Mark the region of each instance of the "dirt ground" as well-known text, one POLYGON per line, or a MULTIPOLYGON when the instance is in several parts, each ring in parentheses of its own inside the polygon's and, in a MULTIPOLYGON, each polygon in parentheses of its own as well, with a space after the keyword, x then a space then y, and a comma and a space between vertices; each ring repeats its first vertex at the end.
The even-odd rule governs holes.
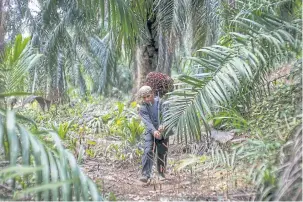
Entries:
MULTIPOLYGON (((104 158, 87 159, 83 165, 85 173, 95 181, 104 197, 110 200, 123 200, 140 201, 144 200, 161 201, 182 201, 195 200, 212 201, 227 201, 232 200, 237 201, 250 200, 253 196, 247 187, 245 182, 241 176, 236 177, 232 174, 223 169, 215 169, 196 171, 188 169, 177 172, 175 165, 170 164, 167 166, 166 177, 166 181, 159 181, 155 173, 149 184, 143 183, 138 180, 140 176, 140 160, 137 159, 132 162, 123 162, 110 160, 104 157, 104 158)), ((174 153, 170 151, 168 155, 168 162, 175 162, 189 156, 186 154, 174 153)), ((173 150, 172 145, 169 150, 173 150)))

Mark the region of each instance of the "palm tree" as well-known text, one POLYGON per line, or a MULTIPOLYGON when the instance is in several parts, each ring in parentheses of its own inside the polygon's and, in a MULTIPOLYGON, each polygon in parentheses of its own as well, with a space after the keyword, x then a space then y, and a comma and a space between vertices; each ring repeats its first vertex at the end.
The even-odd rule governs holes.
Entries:
MULTIPOLYGON (((11 1, 9 5, 14 12, 10 13, 7 24, 10 29, 8 30, 9 38, 14 39, 16 33, 26 31, 32 35, 32 45, 39 50, 41 54, 45 55, 41 68, 34 68, 30 69, 30 75, 32 83, 30 85, 34 91, 44 92, 45 96, 50 99, 61 97, 65 95, 67 90, 68 80, 71 79, 71 83, 78 83, 82 84, 79 88, 86 89, 85 82, 76 82, 83 77, 83 71, 78 71, 82 64, 87 68, 87 72, 92 77, 98 75, 102 78, 99 74, 103 71, 103 66, 110 66, 111 62, 96 63, 92 66, 87 67, 83 62, 81 57, 95 57, 93 50, 96 45, 92 40, 97 37, 100 42, 105 35, 99 34, 101 30, 98 24, 98 18, 85 11, 81 10, 77 5, 77 1, 72 1, 68 0, 60 2, 56 1, 34 1, 35 6, 33 6, 31 1, 11 1), (21 21, 23 24, 19 25, 21 21)), ((102 79, 95 79, 97 87, 100 84, 102 79)))
MULTIPOLYGON (((7 43, 3 51, 0 56, 0 62, 1 60, 0 69, 0 93, 9 94, 13 92, 25 95, 27 90, 26 87, 28 70, 37 66, 41 60, 42 56, 41 54, 37 54, 35 49, 32 48, 30 44, 30 37, 24 38, 20 35, 18 35, 13 43, 7 43)), ((9 101, 12 107, 17 98, 7 96, 3 101, 5 102, 1 106, 5 108, 7 107, 7 101, 9 101)))
POLYGON ((6 6, 5 8, 6 1, 1 0, 0 3, 0 53, 3 50, 4 44, 5 28, 4 28, 7 11, 6 13, 6 6))
MULTIPOLYGON (((59 135, 52 131, 39 131, 38 134, 34 134, 25 129, 22 125, 18 124, 19 118, 26 119, 17 115, 17 121, 15 113, 9 110, 6 114, 1 108, 0 123, 0 146, 1 150, 0 157, 1 160, 0 183, 3 184, 7 182, 7 180, 11 180, 9 191, 13 190, 15 199, 22 199, 33 200, 34 198, 39 201, 62 200, 66 201, 77 200, 86 200, 100 201, 101 197, 98 192, 95 184, 87 177, 86 177, 77 164, 73 155, 63 147, 59 135), (22 185, 21 190, 15 187, 22 185), (48 138, 51 142, 47 141, 48 138)), ((4 95, 0 94, 1 99, 4 95)))
MULTIPOLYGON (((72 154, 64 148, 58 134, 53 131, 39 131, 36 124, 32 120, 14 113, 13 111, 6 111, 0 106, 0 170, 0 183, 4 188, 8 187, 7 191, 13 192, 15 199, 20 199, 33 200, 34 198, 39 201, 43 200, 47 201, 52 200, 63 200, 67 201, 74 200, 101 200, 95 184, 88 178, 84 174, 81 170, 72 154), (22 121, 33 128, 35 132, 30 132, 18 122, 22 121)), ((29 44, 30 38, 23 39, 21 35, 17 35, 13 44, 7 44, 1 59, 0 73, 0 99, 5 99, 9 96, 17 96, 27 94, 19 91, 25 91, 24 86, 24 80, 27 69, 36 65, 41 57, 29 44)))
POLYGON ((105 29, 112 34, 116 40, 117 49, 122 47, 129 60, 133 63, 133 77, 134 81, 133 88, 133 93, 135 93, 137 88, 141 86, 147 74, 152 71, 159 71, 170 75, 173 64, 178 66, 183 56, 187 56, 191 55, 191 49, 198 45, 211 44, 217 40, 219 36, 218 32, 214 35, 214 30, 218 30, 217 25, 207 26, 207 22, 217 18, 213 14, 219 7, 219 1, 199 1, 195 0, 189 1, 181 0, 170 0, 166 1, 160 0, 134 1, 123 1, 115 0, 113 1, 86 1, 79 4, 83 9, 101 16, 102 21, 105 25, 105 29))
MULTIPOLYGON (((106 85, 113 83, 113 79, 116 75, 117 59, 128 60, 133 67, 133 75, 134 79, 133 92, 135 92, 137 87, 141 86, 147 74, 152 71, 159 71, 170 75, 172 66, 180 70, 179 66, 183 64, 183 57, 192 55, 192 50, 199 46, 209 45, 216 42, 221 33, 219 27, 219 17, 216 13, 220 6, 220 1, 216 0, 207 1, 189 0, 148 0, 143 2, 114 0, 110 1, 87 1, 67 0, 59 2, 51 1, 36 1, 38 9, 36 15, 30 8, 29 1, 21 1, 17 0, 12 9, 16 10, 16 15, 11 15, 10 25, 17 19, 26 22, 26 26, 13 26, 9 32, 14 38, 17 28, 28 27, 29 32, 33 35, 34 44, 47 56, 44 63, 44 70, 32 70, 32 76, 44 74, 38 80, 49 85, 44 91, 48 94, 62 92, 67 79, 63 75, 62 70, 73 70, 69 73, 73 81, 80 79, 82 75, 75 76, 75 72, 80 73, 79 68, 83 65, 85 72, 93 78, 95 84, 93 91, 100 93, 107 89, 106 85), (102 51, 107 50, 106 57, 99 58, 102 51), (64 68, 60 67, 59 60, 64 64, 64 68)), ((80 89, 87 89, 84 85, 80 89)))
MULTIPOLYGON (((183 87, 172 92, 169 96, 168 101, 170 105, 168 112, 164 118, 168 128, 176 127, 176 133, 179 141, 188 142, 199 141, 204 145, 208 146, 210 128, 209 124, 210 116, 219 112, 223 109, 230 109, 244 116, 247 115, 253 104, 263 101, 271 92, 268 79, 268 75, 285 63, 302 60, 302 16, 302 1, 273 1, 245 0, 234 2, 234 7, 220 11, 223 21, 219 23, 223 25, 223 35, 216 45, 200 48, 194 57, 189 58, 192 63, 199 65, 191 67, 193 73, 189 75, 182 75, 178 78, 183 87), (281 17, 281 12, 285 12, 285 7, 291 10, 281 17)), ((298 127, 290 137, 288 143, 275 149, 272 155, 258 149, 268 147, 267 141, 272 144, 278 139, 276 133, 255 139, 258 144, 253 144, 253 137, 244 144, 228 148, 234 152, 208 147, 206 151, 212 151, 211 165, 203 160, 203 168, 208 168, 221 162, 234 171, 236 165, 242 170, 247 167, 249 157, 261 156, 261 151, 264 157, 262 160, 255 158, 253 164, 262 165, 262 170, 253 166, 252 175, 260 174, 255 179, 262 184, 257 184, 259 200, 280 200, 291 198, 298 201, 302 196, 302 190, 300 184, 302 180, 301 166, 302 162, 301 148, 301 120, 299 120, 298 127), (283 149, 283 162, 277 154, 279 149, 283 149), (266 174, 275 183, 269 183, 265 181, 266 174), (278 171, 274 171, 278 163, 282 164, 278 171), (241 160, 235 161, 240 156, 241 160)), ((198 160, 191 159, 195 164, 198 160)))
POLYGON ((0 69, 1 69, 0 79, 1 85, 0 92, 2 93, 22 91, 22 92, 26 91, 25 87, 25 77, 27 73, 27 70, 33 67, 38 63, 41 58, 42 54, 36 54, 34 49, 30 46, 30 37, 24 38, 23 39, 21 35, 17 35, 15 39, 14 43, 8 44, 6 46, 3 53, 2 53, 0 69))
MULTIPOLYGON (((229 26, 233 30, 228 32, 222 37, 217 45, 202 48, 197 51, 197 56, 190 58, 193 61, 199 64, 202 68, 202 72, 191 76, 183 75, 178 78, 186 88, 175 90, 169 98, 170 108, 165 118, 167 124, 169 128, 176 127, 179 140, 191 141, 200 140, 206 137, 205 132, 201 131, 203 122, 206 127, 206 135, 208 130, 208 116, 218 111, 223 107, 231 107, 239 105, 249 108, 250 104, 259 98, 268 94, 268 89, 266 83, 266 75, 285 61, 295 60, 297 55, 301 54, 300 46, 302 45, 301 38, 301 20, 299 16, 292 15, 289 21, 285 21, 279 17, 278 12, 283 5, 279 1, 272 3, 263 2, 263 4, 256 7, 257 1, 253 0, 241 1, 236 4, 238 8, 231 11, 234 17, 230 22, 229 26)), ((297 2, 288 1, 294 3, 299 3, 297 2)))

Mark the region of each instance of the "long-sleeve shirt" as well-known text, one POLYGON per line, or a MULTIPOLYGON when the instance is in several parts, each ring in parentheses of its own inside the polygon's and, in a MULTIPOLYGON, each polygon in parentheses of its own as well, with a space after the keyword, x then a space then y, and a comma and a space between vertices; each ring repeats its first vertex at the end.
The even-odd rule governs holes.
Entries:
POLYGON ((146 127, 146 132, 151 135, 157 130, 158 130, 160 123, 159 116, 160 118, 160 101, 159 97, 155 97, 154 99, 154 103, 150 105, 150 104, 145 103, 141 105, 139 110, 139 114, 142 120, 146 127))
MULTIPOLYGON (((146 133, 149 135, 145 135, 145 139, 147 140, 151 140, 153 139, 153 135, 156 130, 158 130, 159 126, 160 126, 163 114, 168 110, 168 104, 162 103, 162 102, 159 97, 155 97, 154 99, 154 103, 152 105, 145 103, 141 105, 139 110, 139 114, 146 128, 146 133)), ((169 136, 173 134, 173 131, 171 130, 166 133, 166 136, 169 136)))

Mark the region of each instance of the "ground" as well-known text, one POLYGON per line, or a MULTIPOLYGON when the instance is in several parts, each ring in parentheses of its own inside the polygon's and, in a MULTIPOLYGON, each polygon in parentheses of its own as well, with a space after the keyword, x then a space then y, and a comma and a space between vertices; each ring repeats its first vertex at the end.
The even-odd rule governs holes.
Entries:
MULTIPOLYGON (((113 200, 130 200, 134 201, 143 200, 161 201, 174 200, 198 200, 217 201, 240 200, 249 200, 252 195, 250 190, 244 186, 241 187, 241 180, 231 180, 234 176, 222 169, 213 169, 200 171, 187 169, 176 172, 176 166, 171 164, 168 167, 166 175, 166 180, 160 182, 155 175, 150 184, 143 183, 138 180, 140 176, 140 164, 139 159, 129 162, 114 161, 104 157, 102 158, 96 158, 86 159, 83 166, 85 171, 99 186, 99 188, 104 197, 113 200)), ((176 149, 179 145, 170 145, 170 149, 168 162, 176 162, 189 156, 183 152, 176 153, 176 149)))

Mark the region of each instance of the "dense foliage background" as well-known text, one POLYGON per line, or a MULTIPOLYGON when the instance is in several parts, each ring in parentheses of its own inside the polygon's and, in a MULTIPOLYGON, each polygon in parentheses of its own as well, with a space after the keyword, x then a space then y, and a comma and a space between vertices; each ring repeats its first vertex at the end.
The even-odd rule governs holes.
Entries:
POLYGON ((223 169, 233 177, 226 179, 232 184, 240 173, 249 177, 246 182, 251 188, 250 192, 254 193, 252 200, 300 200, 302 196, 302 16, 302 0, 150 0, 142 1, 120 0, 59 0, 30 1, 22 0, 0 1, 0 45, 1 50, 0 85, 1 110, 0 117, 0 167, 1 197, 28 200, 101 200, 100 185, 86 177, 80 165, 85 164, 85 159, 103 156, 120 161, 138 162, 142 154, 141 135, 144 130, 136 111, 135 93, 142 84, 149 72, 158 71, 174 77, 174 91, 167 94, 165 99, 171 106, 164 118, 165 125, 174 130, 174 140, 185 147, 195 145, 189 152, 194 155, 177 163, 179 170, 196 170, 223 169), (219 131, 232 136, 229 141, 222 143, 215 135, 219 131), (105 138, 110 143, 100 144, 105 138))

